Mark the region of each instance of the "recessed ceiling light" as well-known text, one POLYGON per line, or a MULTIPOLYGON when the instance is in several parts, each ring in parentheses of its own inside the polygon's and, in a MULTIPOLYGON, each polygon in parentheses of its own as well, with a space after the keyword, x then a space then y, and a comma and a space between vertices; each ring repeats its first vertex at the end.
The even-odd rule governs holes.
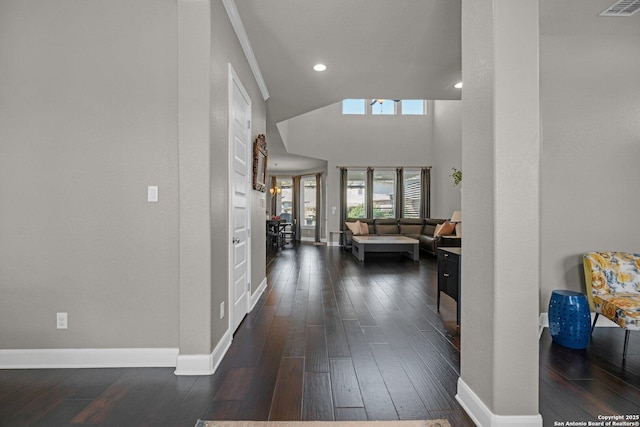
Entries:
POLYGON ((313 68, 314 70, 319 72, 324 71, 327 69, 326 65, 320 63, 313 66, 313 68))
POLYGON ((462 88, 463 87, 463 83, 461 82, 459 82, 455 84, 454 87, 458 89, 462 88))

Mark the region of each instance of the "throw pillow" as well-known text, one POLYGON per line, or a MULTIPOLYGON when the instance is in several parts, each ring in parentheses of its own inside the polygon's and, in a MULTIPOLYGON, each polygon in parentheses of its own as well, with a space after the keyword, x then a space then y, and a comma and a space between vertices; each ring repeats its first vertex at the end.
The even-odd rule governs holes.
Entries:
POLYGON ((441 223, 436 225, 434 231, 433 236, 436 237, 441 234, 440 232, 444 224, 445 223, 441 223))
POLYGON ((358 221, 354 222, 345 222, 346 225, 353 234, 354 235, 360 235, 361 233, 361 223, 358 221))
POLYGON ((443 236, 447 236, 453 234, 455 231, 455 223, 452 223, 447 221, 442 224, 442 226, 439 231, 439 234, 443 236))
POLYGON ((369 226, 367 223, 363 222, 361 222, 360 225, 360 231, 361 235, 369 235, 369 226))

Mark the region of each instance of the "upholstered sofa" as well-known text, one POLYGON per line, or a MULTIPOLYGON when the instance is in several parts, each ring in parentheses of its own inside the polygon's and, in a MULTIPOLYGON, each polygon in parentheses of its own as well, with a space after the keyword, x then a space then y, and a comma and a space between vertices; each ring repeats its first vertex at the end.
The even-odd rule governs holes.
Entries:
POLYGON ((435 255, 438 247, 460 247, 461 243, 461 239, 453 235, 449 236, 435 235, 435 230, 438 225, 444 223, 448 219, 425 218, 427 219, 415 218, 346 218, 343 234, 343 246, 347 249, 351 249, 353 232, 349 228, 346 223, 354 223, 358 221, 367 224, 369 234, 374 235, 402 235, 419 240, 420 249, 430 254, 435 255))

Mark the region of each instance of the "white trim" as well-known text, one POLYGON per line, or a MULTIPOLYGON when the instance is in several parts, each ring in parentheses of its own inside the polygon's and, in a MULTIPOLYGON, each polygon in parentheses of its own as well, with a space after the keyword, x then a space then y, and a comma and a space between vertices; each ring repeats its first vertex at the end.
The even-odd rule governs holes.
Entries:
POLYGON ((251 312, 257 303, 262 294, 265 290, 267 285, 267 278, 265 277, 262 281, 261 283, 255 291, 251 294, 249 312, 251 312))
POLYGON ((270 95, 258 64, 248 37, 234 0, 222 0, 223 4, 246 57, 260 91, 265 101, 269 99, 270 95))
POLYGON ((199 375, 211 375, 215 372, 229 348, 232 341, 232 334, 228 329, 211 354, 179 355, 177 357, 176 369, 173 374, 180 376, 199 375))
POLYGON ((126 367, 175 367, 178 354, 178 348, 108 348, 100 349, 86 348, 84 349, 8 349, 0 350, 0 369, 35 369, 68 368, 103 368, 126 367))
POLYGON ((521 427, 523 426, 540 427, 544 426, 541 414, 533 415, 504 416, 493 414, 483 402, 463 380, 459 377, 458 382, 456 398, 466 412, 478 426, 485 427, 491 427, 495 426, 506 427, 521 427))
POLYGON ((548 313, 541 313, 539 316, 539 339, 540 339, 544 330, 544 328, 549 326, 548 321, 548 313))
MULTIPOLYGON (((237 87, 241 95, 247 103, 248 108, 249 122, 247 133, 245 161, 246 159, 246 222, 247 226, 246 243, 246 284, 250 286, 251 270, 251 255, 252 249, 251 226, 252 186, 251 182, 253 162, 251 138, 252 100, 245 88, 231 63, 228 63, 228 147, 229 151, 228 160, 228 192, 229 196, 228 209, 228 241, 231 242, 233 238, 234 204, 231 200, 234 192, 234 172, 235 168, 234 161, 234 117, 231 113, 234 103, 234 87, 237 87)), ((230 243, 228 251, 228 289, 227 319, 228 329, 233 328, 233 333, 238 325, 233 325, 235 316, 233 299, 234 291, 234 245, 230 243)), ((246 289, 244 300, 244 317, 250 310, 250 289, 246 289)))

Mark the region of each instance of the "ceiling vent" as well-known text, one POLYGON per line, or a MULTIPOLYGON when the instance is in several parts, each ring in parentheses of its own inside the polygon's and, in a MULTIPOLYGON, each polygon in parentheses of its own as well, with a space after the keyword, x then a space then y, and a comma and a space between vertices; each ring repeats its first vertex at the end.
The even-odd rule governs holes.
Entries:
POLYGON ((634 14, 640 10, 640 0, 620 0, 613 4, 600 14, 600 16, 619 17, 623 17, 630 16, 634 14))

